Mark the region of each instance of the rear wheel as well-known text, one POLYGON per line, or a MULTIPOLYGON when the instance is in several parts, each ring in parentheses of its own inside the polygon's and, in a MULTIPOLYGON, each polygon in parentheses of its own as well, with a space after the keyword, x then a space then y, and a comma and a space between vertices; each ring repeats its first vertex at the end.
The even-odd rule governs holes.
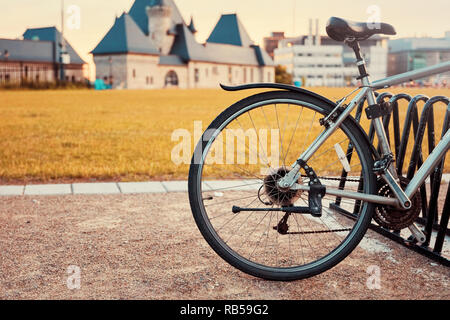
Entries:
MULTIPOLYGON (((333 107, 315 98, 285 91, 277 91, 259 94, 240 101, 221 114, 211 125, 204 135, 195 152, 189 175, 189 196, 194 218, 202 234, 211 247, 224 259, 233 266, 251 275, 272 280, 294 280, 313 276, 332 268, 350 254, 362 239, 372 218, 373 204, 347 199, 339 199, 326 195, 322 200, 322 217, 315 217, 305 214, 287 214, 270 210, 276 208, 294 206, 308 206, 308 193, 280 189, 276 182, 287 173, 300 155, 324 129, 319 123, 319 119, 331 112, 333 107), (335 205, 337 201, 338 206, 354 213, 352 217, 340 214, 335 205), (232 213, 235 206, 250 210, 232 213)), ((352 120, 347 119, 341 126, 321 147, 306 165, 313 168, 321 184, 338 189, 342 172, 346 172, 347 180, 342 189, 370 194, 375 194, 375 178, 372 172, 373 162, 369 145, 361 132, 352 120), (344 151, 347 161, 338 158, 344 151)), ((297 183, 306 185, 311 181, 303 170, 297 183)))

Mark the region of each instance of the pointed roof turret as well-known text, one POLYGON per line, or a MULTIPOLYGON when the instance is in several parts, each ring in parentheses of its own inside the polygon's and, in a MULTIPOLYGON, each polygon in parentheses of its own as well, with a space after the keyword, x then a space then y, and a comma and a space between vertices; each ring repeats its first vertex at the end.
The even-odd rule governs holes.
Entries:
POLYGON ((195 27, 193 18, 191 15, 191 20, 189 25, 188 27, 190 31, 194 34, 197 33, 197 29, 195 27))
POLYGON ((91 53, 94 54, 131 53, 159 54, 159 52, 155 45, 153 45, 150 39, 144 35, 131 17, 128 14, 124 13, 118 18, 116 18, 115 23, 102 40, 91 53))
POLYGON ((129 14, 134 20, 144 34, 149 35, 149 22, 147 13, 146 9, 147 7, 164 6, 168 6, 172 8, 172 29, 174 29, 177 24, 184 23, 184 20, 178 8, 173 0, 136 0, 130 10, 129 14))
POLYGON ((238 18, 236 14, 225 14, 227 15, 222 15, 214 29, 206 42, 215 43, 228 44, 245 47, 249 47, 254 44, 244 27, 238 18))

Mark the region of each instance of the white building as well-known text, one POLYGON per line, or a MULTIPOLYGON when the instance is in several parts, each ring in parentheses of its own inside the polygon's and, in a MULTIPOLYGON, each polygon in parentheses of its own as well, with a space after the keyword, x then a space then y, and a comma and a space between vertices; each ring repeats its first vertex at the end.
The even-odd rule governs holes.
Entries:
MULTIPOLYGON (((294 81, 300 82, 304 86, 343 86, 351 84, 356 84, 356 78, 359 74, 355 63, 356 59, 352 50, 347 46, 342 43, 333 40, 329 38, 318 35, 318 22, 316 27, 317 31, 315 36, 312 35, 312 21, 310 21, 310 35, 296 38, 288 38, 279 42, 279 46, 274 52, 274 60, 275 64, 285 66, 288 72, 293 74, 294 81)), ((378 37, 374 37, 361 43, 361 47, 372 81, 387 77, 388 49, 385 39, 378 37)))
POLYGON ((287 72, 293 74, 294 81, 298 81, 307 86, 344 86, 344 75, 346 71, 343 61, 343 46, 326 46, 304 45, 293 45, 285 47, 279 48, 275 50, 275 64, 286 66, 287 72))
POLYGON ((195 38, 196 29, 192 20, 189 25, 186 24, 173 0, 136 0, 129 12, 115 19, 115 23, 102 40, 92 52, 96 67, 97 79, 103 79, 114 88, 145 89, 173 87, 186 88, 217 88, 219 83, 234 85, 255 82, 274 82, 275 72, 273 62, 269 55, 252 41, 236 14, 223 15, 212 32, 205 44, 198 43, 195 38))
MULTIPOLYGON (((389 62, 388 75, 394 75, 418 69, 448 61, 450 61, 450 31, 446 31, 444 38, 432 38, 428 37, 418 38, 403 38, 389 41, 389 62)), ((418 81, 422 83, 427 82, 432 85, 445 84, 450 83, 450 72, 437 75, 418 81)))

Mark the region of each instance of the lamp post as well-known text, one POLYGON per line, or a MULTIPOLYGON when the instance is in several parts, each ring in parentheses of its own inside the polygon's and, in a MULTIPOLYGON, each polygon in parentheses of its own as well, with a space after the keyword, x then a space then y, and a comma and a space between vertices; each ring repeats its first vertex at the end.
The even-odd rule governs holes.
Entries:
POLYGON ((61 32, 60 53, 60 79, 61 81, 65 81, 65 71, 64 64, 68 63, 67 58, 66 46, 64 34, 64 10, 65 6, 64 4, 64 0, 61 0, 61 32))

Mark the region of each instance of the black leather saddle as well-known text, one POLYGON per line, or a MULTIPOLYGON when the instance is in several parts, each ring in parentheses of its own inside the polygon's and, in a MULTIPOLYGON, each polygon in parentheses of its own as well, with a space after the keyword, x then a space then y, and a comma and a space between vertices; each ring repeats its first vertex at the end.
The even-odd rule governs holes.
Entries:
POLYGON ((376 34, 391 35, 396 35, 395 28, 391 25, 384 23, 373 23, 355 22, 335 17, 331 17, 328 22, 326 29, 328 34, 331 39, 338 41, 343 41, 347 39, 353 39, 357 41, 365 40, 372 36, 376 34))

